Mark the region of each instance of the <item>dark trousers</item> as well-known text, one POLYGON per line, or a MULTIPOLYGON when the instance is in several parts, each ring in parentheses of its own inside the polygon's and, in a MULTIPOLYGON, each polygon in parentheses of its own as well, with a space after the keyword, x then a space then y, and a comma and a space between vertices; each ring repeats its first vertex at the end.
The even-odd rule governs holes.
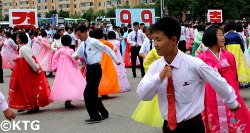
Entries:
POLYGON ((138 56, 139 58, 140 63, 141 75, 142 76, 146 75, 145 74, 145 71, 143 65, 143 58, 139 57, 139 53, 141 47, 140 46, 138 47, 135 46, 131 47, 131 56, 132 68, 133 76, 136 76, 136 60, 138 56))
POLYGON ((180 41, 179 41, 178 45, 178 49, 184 52, 185 53, 187 51, 186 46, 186 41, 184 40, 180 41))
POLYGON ((101 100, 98 96, 98 87, 102 76, 102 72, 101 65, 99 64, 94 64, 92 65, 87 65, 86 79, 87 83, 84 93, 85 106, 86 106, 88 113, 91 119, 101 119, 101 115, 105 117, 106 116, 108 116, 108 112, 103 105, 101 100))
POLYGON ((176 129, 172 131, 168 128, 168 124, 167 121, 164 121, 163 129, 163 133, 205 133, 205 128, 203 123, 201 114, 198 115, 193 118, 189 120, 178 123, 177 127, 176 129))
POLYGON ((3 78, 3 74, 2 63, 2 58, 0 53, 0 83, 3 83, 4 82, 3 78))

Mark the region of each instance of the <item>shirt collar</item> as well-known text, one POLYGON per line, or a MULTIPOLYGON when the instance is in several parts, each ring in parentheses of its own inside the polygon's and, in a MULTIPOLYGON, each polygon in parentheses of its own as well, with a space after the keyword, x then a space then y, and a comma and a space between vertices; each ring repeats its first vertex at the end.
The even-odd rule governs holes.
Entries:
POLYGON ((89 35, 85 41, 85 43, 88 43, 90 41, 91 37, 89 35))
POLYGON ((166 64, 174 67, 174 68, 178 68, 179 70, 181 62, 182 58, 182 57, 184 53, 179 50, 178 50, 177 54, 171 64, 168 64, 166 60, 165 61, 165 57, 164 60, 166 64))

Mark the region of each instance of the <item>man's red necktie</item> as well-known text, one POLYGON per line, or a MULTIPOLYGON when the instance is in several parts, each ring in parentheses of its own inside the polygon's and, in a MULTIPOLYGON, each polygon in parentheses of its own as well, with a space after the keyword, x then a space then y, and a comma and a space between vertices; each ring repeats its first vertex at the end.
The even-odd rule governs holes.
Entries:
MULTIPOLYGON (((173 82, 172 77, 172 73, 171 76, 168 77, 167 93, 168 107, 168 126, 172 132, 177 126, 176 111, 175 100, 175 96, 173 82)), ((172 72, 172 69, 171 70, 172 72)))

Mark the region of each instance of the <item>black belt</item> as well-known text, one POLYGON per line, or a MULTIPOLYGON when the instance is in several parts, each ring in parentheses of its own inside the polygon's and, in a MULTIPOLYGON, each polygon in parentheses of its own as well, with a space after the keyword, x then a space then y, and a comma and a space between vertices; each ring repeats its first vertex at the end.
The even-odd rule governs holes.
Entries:
MULTIPOLYGON (((191 123, 195 123, 201 121, 202 121, 202 117, 201 114, 198 114, 198 115, 188 120, 183 121, 177 124, 179 126, 186 125, 191 123)), ((166 119, 164 123, 167 124, 167 123, 166 119)))
POLYGON ((88 64, 86 65, 91 67, 92 66, 100 66, 100 63, 96 63, 92 64, 88 64))

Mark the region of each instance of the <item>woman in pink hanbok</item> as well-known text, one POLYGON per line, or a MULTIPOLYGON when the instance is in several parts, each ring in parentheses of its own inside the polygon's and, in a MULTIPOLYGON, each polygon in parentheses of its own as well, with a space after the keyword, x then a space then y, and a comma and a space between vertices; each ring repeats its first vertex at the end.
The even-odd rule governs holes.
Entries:
POLYGON ((42 31, 41 34, 42 38, 40 42, 40 51, 37 56, 37 59, 42 68, 44 72, 50 72, 50 76, 52 74, 51 71, 51 63, 53 52, 51 49, 50 42, 51 41, 47 38, 47 34, 46 31, 42 31))
POLYGON ((114 65, 116 69, 118 77, 119 85, 122 93, 123 92, 128 91, 132 88, 131 87, 129 83, 128 79, 126 75, 126 71, 123 59, 121 55, 120 48, 120 41, 116 39, 116 33, 114 31, 110 31, 109 33, 108 31, 108 35, 109 43, 110 41, 113 45, 115 50, 115 53, 118 59, 119 59, 121 63, 120 65, 116 65, 114 62, 114 65))
POLYGON ((15 65, 15 60, 16 60, 18 53, 17 55, 18 46, 11 38, 11 33, 9 32, 4 33, 6 34, 6 38, 3 44, 2 51, 1 49, 2 61, 2 68, 13 69, 15 65))
POLYGON ((38 32, 37 31, 35 32, 34 33, 35 36, 32 44, 32 50, 35 57, 37 57, 38 54, 40 50, 40 43, 41 39, 38 35, 38 32))
POLYGON ((205 32, 202 40, 205 46, 210 47, 207 51, 199 55, 200 60, 201 59, 210 66, 212 66, 215 70, 219 72, 221 76, 225 78, 229 84, 233 87, 235 92, 237 96, 237 100, 242 107, 235 111, 231 111, 227 108, 223 102, 222 98, 217 95, 210 85, 211 84, 206 84, 205 89, 206 87, 205 94, 205 108, 203 114, 203 118, 207 133, 250 133, 250 114, 248 109, 239 93, 239 86, 237 78, 237 72, 235 59, 233 54, 223 49, 225 40, 224 37, 223 30, 216 26, 210 26, 205 32))
POLYGON ((71 38, 69 35, 66 35, 62 36, 61 41, 63 46, 56 51, 53 57, 52 64, 52 70, 56 72, 56 76, 53 85, 50 97, 51 100, 56 101, 66 101, 65 104, 65 108, 74 108, 75 106, 71 104, 71 100, 83 100, 83 93, 86 85, 86 81, 82 74, 78 65, 78 62, 74 59, 72 58, 72 54, 74 53, 73 49, 69 48, 71 44, 71 38))

